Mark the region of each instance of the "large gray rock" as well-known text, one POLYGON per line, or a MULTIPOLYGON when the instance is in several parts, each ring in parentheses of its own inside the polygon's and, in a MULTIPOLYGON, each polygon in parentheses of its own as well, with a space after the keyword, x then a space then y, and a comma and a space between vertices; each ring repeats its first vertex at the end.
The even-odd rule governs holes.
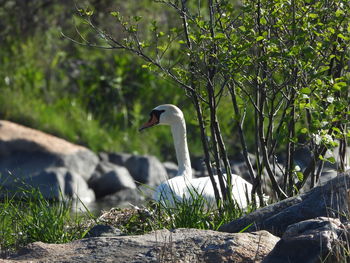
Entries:
POLYGON ((97 198, 103 197, 117 192, 123 189, 135 189, 136 185, 128 170, 124 167, 120 166, 107 162, 102 161, 98 165, 95 171, 90 179, 89 178, 88 184, 94 191, 97 198))
MULTIPOLYGON (((249 172, 248 166, 246 164, 243 154, 239 153, 234 156, 230 162, 232 173, 236 174, 240 176, 252 184, 254 184, 254 180, 251 176, 249 172)), ((277 200, 277 195, 272 186, 267 172, 264 167, 261 172, 261 188, 264 194, 270 198, 270 200, 275 201, 277 200)), ((284 167, 281 163, 277 163, 279 164, 274 165, 273 170, 276 180, 279 185, 282 185, 283 179, 283 175, 284 167)), ((258 170, 257 163, 257 159, 256 155, 249 153, 249 158, 256 176, 258 170)))
POLYGON ((229 232, 238 232, 244 228, 248 227, 247 231, 267 230, 275 235, 280 236, 284 233, 288 226, 302 221, 319 217, 336 217, 343 218, 349 212, 348 208, 349 201, 348 197, 350 182, 350 173, 348 172, 329 181, 324 185, 315 188, 306 193, 279 202, 259 209, 250 214, 224 225, 220 229, 220 231, 229 232))
POLYGON ((95 225, 95 226, 91 228, 85 236, 85 238, 100 237, 113 237, 117 236, 122 235, 122 232, 117 228, 109 225, 105 225, 99 224, 100 225, 95 225))
POLYGON ((83 203, 88 203, 95 200, 95 195, 93 191, 89 189, 87 184, 83 178, 75 173, 63 167, 51 167, 36 173, 31 174, 30 176, 23 177, 19 180, 15 176, 7 177, 1 182, 2 188, 0 199, 4 193, 14 194, 18 197, 25 195, 27 192, 22 190, 30 190, 29 187, 39 189, 44 198, 50 199, 75 198, 78 196, 83 203))
MULTIPOLYGON (((262 261, 265 263, 278 263, 282 262, 299 263, 301 262, 306 263, 315 263, 328 257, 328 261, 332 253, 335 249, 335 247, 341 239, 345 240, 346 236, 346 229, 339 219, 321 217, 300 222, 289 226, 283 235, 281 240, 277 243, 275 247, 267 257, 262 261)), ((326 262, 339 262, 334 259, 331 261, 326 262)))
MULTIPOLYGON (((233 174, 236 174, 240 176, 249 182, 253 184, 254 179, 252 179, 247 166, 245 162, 243 161, 236 161, 232 160, 234 161, 230 161, 231 169, 233 174)), ((267 196, 268 196, 274 200, 277 198, 276 194, 272 187, 271 182, 267 173, 266 169, 264 169, 263 168, 261 177, 262 179, 261 186, 263 193, 267 196)), ((281 173, 280 170, 276 169, 275 172, 275 177, 277 181, 277 182, 281 184, 283 178, 281 173)), ((253 167, 254 170, 256 175, 256 167, 253 167)))
POLYGON ((160 161, 156 157, 152 156, 140 156, 134 155, 127 159, 125 165, 126 167, 135 181, 141 184, 146 184, 150 186, 157 186, 162 182, 168 179, 167 173, 164 167, 160 161))
POLYGON ((209 176, 209 174, 203 157, 198 156, 196 157, 191 158, 191 163, 193 170, 194 168, 195 174, 194 172, 195 177, 205 177, 209 176))
POLYGON ((122 204, 129 204, 131 203, 135 205, 143 205, 146 200, 151 200, 154 193, 154 190, 146 187, 139 187, 135 189, 126 189, 120 190, 117 192, 113 194, 104 197, 100 200, 99 201, 111 204, 109 207, 116 206, 117 203, 119 205, 118 206, 122 204))
MULTIPOLYGON (((317 185, 323 185, 328 181, 334 178, 338 175, 337 170, 339 166, 340 157, 339 154, 339 147, 335 147, 332 151, 327 151, 325 157, 328 158, 333 157, 336 163, 324 162, 322 170, 317 185)), ((314 158, 312 151, 305 147, 301 147, 296 150, 294 154, 295 160, 294 160, 296 165, 299 166, 300 170, 303 171, 307 168, 310 163, 314 158)), ((301 190, 301 192, 305 192, 311 188, 311 175, 305 183, 304 187, 301 190)), ((346 147, 346 164, 350 164, 350 147, 346 147)), ((282 157, 280 161, 283 163, 285 162, 285 158, 282 157)), ((296 180, 297 183, 297 177, 296 180)))
POLYGON ((178 172, 178 165, 172 162, 163 162, 163 165, 166 170, 169 180, 170 179, 176 176, 178 172))
POLYGON ((126 153, 99 153, 101 160, 110 162, 117 165, 126 167, 136 182, 140 184, 146 184, 150 186, 157 186, 162 182, 168 179, 167 171, 163 165, 156 157, 152 156, 145 156, 133 155, 126 153))
MULTIPOLYGON (((294 156, 295 154, 295 161, 298 166, 303 170, 307 167, 314 157, 312 151, 305 147, 304 147, 296 149, 294 156)), ((340 161, 339 146, 327 152, 325 156, 326 158, 333 157, 335 161, 335 163, 326 162, 324 163, 324 167, 328 169, 336 169, 340 161)), ((349 165, 350 163, 350 147, 346 147, 345 154, 346 155, 345 160, 346 164, 349 165)))
MULTIPOLYGON (((56 185, 60 185, 61 189, 88 189, 85 182, 90 178, 98 162, 98 157, 91 151, 84 147, 70 143, 64 140, 48 134, 7 121, 0 120, 0 172, 1 176, 0 185, 3 190, 12 189, 15 184, 10 185, 16 181, 24 181, 27 183, 35 182, 35 185, 40 185, 42 189, 57 188, 56 185), (65 168, 67 172, 62 172, 57 168, 65 168), (72 176, 66 176, 67 173, 72 176)), ((91 199, 91 191, 84 194, 83 190, 79 190, 80 198, 86 200, 91 199)))
POLYGON ((100 154, 99 152, 99 156, 101 160, 102 161, 109 162, 115 164, 119 166, 125 166, 127 161, 133 155, 126 153, 109 153, 101 152, 100 154))
POLYGON ((261 231, 253 233, 240 233, 236 234, 222 233, 208 230, 186 229, 178 229, 171 232, 167 230, 162 230, 144 235, 136 236, 121 236, 117 233, 113 236, 89 238, 72 242, 67 244, 47 244, 40 242, 33 243, 18 253, 11 256, 5 262, 21 261, 42 262, 113 262, 117 263, 138 262, 148 263, 152 262, 192 262, 210 262, 214 263, 223 262, 260 262, 272 249, 279 239, 265 231, 261 231))

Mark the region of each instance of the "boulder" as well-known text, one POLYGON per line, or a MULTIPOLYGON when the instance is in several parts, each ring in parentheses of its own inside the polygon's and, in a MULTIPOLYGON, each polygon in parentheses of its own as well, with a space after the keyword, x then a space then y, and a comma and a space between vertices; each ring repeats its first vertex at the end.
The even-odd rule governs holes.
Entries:
MULTIPOLYGON (((16 181, 23 181, 28 183, 35 182, 35 185, 40 185, 41 189, 46 189, 55 188, 59 185, 62 190, 69 192, 67 189, 79 189, 79 197, 84 200, 89 200, 92 196, 85 183, 91 176, 98 162, 98 157, 91 151, 84 147, 70 143, 64 140, 48 134, 7 121, 0 120, 0 171, 1 179, 0 186, 5 190, 15 188, 10 184, 16 181), (67 170, 63 171, 57 168, 63 168, 67 170), (85 195, 83 189, 88 191, 85 195), (44 178, 47 174, 48 178, 44 178)), ((56 194, 56 198, 60 197, 56 194)), ((70 195, 76 196, 71 193, 70 195)))
POLYGON ((209 174, 207 170, 207 168, 204 161, 204 157, 194 157, 192 158, 191 159, 191 163, 192 167, 195 171, 195 173, 194 173, 196 177, 205 177, 209 176, 209 174))
POLYGON ((127 161, 133 155, 126 153, 108 153, 102 152, 100 153, 99 154, 100 160, 103 161, 109 162, 120 166, 125 166, 127 161))
MULTIPOLYGON (((87 184, 83 178, 75 173, 63 167, 52 167, 46 169, 22 178, 20 180, 13 176, 5 177, 5 180, 1 180, 2 194, 8 193, 15 194, 17 198, 26 193, 25 189, 30 190, 29 188, 32 187, 40 190, 44 198, 50 199, 75 198, 78 196, 83 203, 88 203, 95 200, 95 195, 93 191, 89 189, 87 184), (18 189, 22 189, 19 192, 18 189)), ((1 194, 0 198, 4 198, 1 194)))
POLYGON ((141 184, 146 184, 150 186, 157 186, 162 182, 168 179, 167 173, 164 167, 160 161, 156 157, 152 156, 142 156, 134 155, 127 159, 125 165, 126 167, 135 181, 141 184))
POLYGON ((178 167, 177 164, 176 164, 172 162, 163 162, 163 165, 166 170, 169 180, 170 179, 176 176, 178 171, 178 167))
POLYGON ((95 171, 91 177, 88 182, 89 187, 93 189, 95 193, 97 198, 103 197, 117 192, 123 189, 135 189, 136 187, 135 183, 128 170, 124 167, 113 164, 105 161, 101 161, 97 166, 95 171))
MULTIPOLYGON (((95 201, 95 195, 94 191, 89 188, 87 183, 83 178, 83 177, 71 171, 67 170, 65 175, 64 178, 64 185, 65 183, 63 194, 64 192, 64 195, 70 198, 74 198, 78 197, 81 202, 85 203, 89 203, 95 201)), ((52 168, 52 170, 56 171, 59 169, 64 171, 67 168, 52 168)), ((57 172, 56 175, 57 177, 57 172)))
MULTIPOLYGON (((243 161, 230 161, 230 163, 231 169, 233 174, 236 174, 240 176, 247 181, 253 184, 253 180, 250 175, 248 168, 245 162, 243 161)), ((272 187, 271 182, 267 173, 266 169, 263 169, 261 179, 262 177, 262 190, 264 194, 270 197, 275 198, 275 192, 272 187)), ((279 173, 276 169, 276 180, 281 183, 282 178, 281 173, 279 173)), ((252 168, 255 169, 255 174, 256 172, 256 166, 252 168)))
POLYGON ((42 262, 70 262, 74 263, 81 262, 141 262, 145 263, 154 262, 202 262, 206 263, 229 262, 261 262, 264 257, 271 251, 279 239, 266 231, 262 231, 251 233, 238 233, 234 234, 217 232, 208 230, 188 229, 177 229, 173 231, 163 230, 156 231, 148 234, 136 236, 121 236, 117 232, 113 237, 113 233, 110 233, 105 236, 90 238, 79 240, 66 244, 47 244, 40 242, 36 242, 28 246, 17 253, 10 256, 5 262, 21 261, 42 262))
POLYGON ((85 238, 100 237, 113 237, 117 236, 122 235, 122 232, 117 228, 109 225, 105 225, 99 224, 97 225, 96 225, 89 230, 85 236, 85 238))
POLYGON ((150 186, 157 186, 162 182, 168 179, 167 171, 164 166, 156 157, 152 156, 145 156, 133 155, 126 153, 100 153, 99 155, 101 160, 110 162, 117 165, 126 167, 131 175, 137 183, 142 184, 146 184, 150 186))
MULTIPOLYGON (((323 185, 329 180, 334 178, 338 175, 337 170, 339 166, 340 157, 339 154, 339 147, 337 147, 332 150, 326 152, 325 158, 333 157, 336 163, 324 162, 322 170, 317 185, 323 185)), ((315 158, 312 152, 306 147, 301 147, 296 150, 294 154, 295 160, 295 164, 299 167, 301 171, 304 171, 308 166, 311 161, 315 158)), ((299 191, 304 192, 310 189, 311 185, 311 175, 305 183, 304 187, 299 191)), ((346 155, 347 157, 346 164, 349 164, 350 158, 349 160, 350 152, 350 147, 346 147, 346 155)), ((285 156, 281 156, 280 161, 285 164, 285 156)), ((297 178, 296 181, 297 183, 297 178)))
POLYGON ((319 217, 331 217, 345 219, 344 215, 348 214, 349 194, 348 186, 350 185, 350 172, 347 172, 329 181, 324 186, 319 186, 305 193, 259 209, 249 214, 220 227, 220 231, 229 232, 238 232, 248 226, 247 231, 267 230, 275 235, 280 236, 284 233, 288 226, 302 221, 319 217))
POLYGON ((126 189, 120 190, 117 192, 113 194, 106 196, 101 199, 101 201, 106 202, 114 206, 125 203, 131 203, 136 205, 141 204, 143 204, 145 200, 150 200, 153 195, 154 191, 155 190, 144 187, 138 187, 140 188, 132 189, 126 189))
MULTIPOLYGON (((240 153, 234 156, 230 162, 232 173, 236 174, 240 176, 250 183, 254 184, 254 181, 250 174, 243 155, 244 154, 240 153)), ((271 200, 277 200, 277 196, 272 186, 267 172, 265 168, 263 168, 261 173, 262 183, 261 181, 262 186, 262 190, 265 195, 271 198, 271 200)), ((283 172, 284 166, 279 163, 273 167, 276 181, 281 185, 283 181, 283 172)), ((256 175, 257 172, 257 159, 256 155, 249 153, 249 157, 256 175)))
MULTIPOLYGON (((295 150, 295 161, 298 166, 303 170, 307 167, 314 157, 312 151, 305 147, 302 147, 295 150)), ((333 149, 326 152, 325 157, 326 158, 333 157, 335 161, 335 163, 325 162, 324 165, 325 168, 332 169, 334 170, 337 169, 340 159, 339 148, 339 146, 333 149)), ((346 165, 349 165, 350 158, 350 147, 346 147, 345 153, 347 157, 346 158, 345 163, 346 161, 346 165)))
MULTIPOLYGON (((274 249, 270 252, 268 256, 264 258, 263 263, 275 263, 284 262, 297 263, 301 262, 306 263, 313 263, 320 262, 320 259, 325 259, 326 257, 330 260, 330 256, 341 239, 346 239, 346 228, 338 219, 323 217, 302 221, 288 226, 280 241, 276 245, 274 249)), ((334 258, 332 261, 328 261, 326 262, 340 262, 334 258)))

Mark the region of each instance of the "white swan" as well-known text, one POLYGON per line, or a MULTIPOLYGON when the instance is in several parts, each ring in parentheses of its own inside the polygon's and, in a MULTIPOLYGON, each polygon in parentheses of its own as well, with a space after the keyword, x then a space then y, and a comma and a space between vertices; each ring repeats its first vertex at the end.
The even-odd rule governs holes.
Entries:
MULTIPOLYGON (((215 205, 215 196, 213 187, 209 177, 193 178, 189 153, 187 144, 185 119, 181 110, 174 105, 166 104, 155 107, 151 112, 149 121, 140 128, 140 132, 142 130, 159 124, 170 125, 174 142, 178 166, 178 171, 177 176, 164 182, 156 188, 154 199, 162 202, 173 207, 174 203, 174 198, 178 200, 186 199, 191 200, 191 196, 194 194, 201 194, 207 201, 209 205, 215 205)), ((241 208, 246 208, 248 204, 246 192, 250 195, 252 188, 251 184, 237 175, 232 174, 232 181, 233 197, 241 208)), ((215 180, 219 189, 219 183, 218 176, 215 176, 215 180)))

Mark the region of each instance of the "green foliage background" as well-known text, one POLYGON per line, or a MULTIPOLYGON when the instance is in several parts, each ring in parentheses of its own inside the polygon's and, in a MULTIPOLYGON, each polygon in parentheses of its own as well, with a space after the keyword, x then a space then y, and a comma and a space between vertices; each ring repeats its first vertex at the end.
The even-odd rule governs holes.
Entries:
MULTIPOLYGON (((75 25, 84 31, 84 26, 77 16, 77 10, 73 1, 18 1, 7 1, 0 6, 0 44, 0 118, 13 121, 54 134, 76 143, 82 144, 96 151, 124 151, 144 154, 148 153, 161 156, 165 159, 173 158, 172 142, 169 131, 165 126, 140 134, 137 129, 147 120, 150 110, 159 104, 166 103, 176 104, 184 109, 189 128, 192 152, 199 154, 201 150, 195 126, 194 114, 189 106, 190 104, 183 91, 169 82, 143 68, 142 62, 128 53, 83 47, 73 43, 61 35, 76 36, 75 25)), ((98 22, 103 23, 105 27, 113 28, 114 22, 108 14, 108 10, 120 9, 129 14, 137 13, 151 19, 153 15, 169 21, 172 17, 160 8, 149 7, 152 1, 146 0, 138 1, 137 5, 132 1, 106 1, 79 2, 79 5, 93 6, 96 12, 103 10, 98 17, 98 22)))
MULTIPOLYGON (((124 51, 90 48, 75 44, 63 35, 78 39, 80 34, 104 43, 79 16, 78 7, 92 9, 94 23, 110 33, 117 39, 123 39, 125 34, 117 24, 113 12, 119 10, 126 20, 142 17, 138 30, 144 39, 152 38, 149 28, 155 18, 165 33, 174 27, 181 27, 181 20, 175 11, 151 0, 134 0, 130 1, 112 0, 79 1, 77 7, 73 0, 52 1, 46 0, 25 1, 17 0, 0 1, 0 118, 10 120, 57 135, 73 142, 82 144, 96 151, 122 151, 143 154, 153 154, 165 159, 174 159, 171 135, 167 127, 158 127, 140 134, 137 129, 147 120, 149 111, 159 104, 168 103, 176 104, 184 110, 188 126, 190 152, 194 155, 202 155, 202 151, 195 112, 189 100, 181 88, 143 67, 144 61, 124 51)), ((299 138, 320 131, 321 119, 331 124, 336 111, 346 111, 347 103, 342 101, 338 103, 337 99, 347 100, 338 94, 333 104, 328 101, 333 93, 346 92, 350 74, 335 78, 335 84, 325 72, 332 71, 321 65, 331 63, 318 55, 330 50, 336 55, 323 55, 331 60, 339 53, 349 54, 340 50, 333 51, 328 47, 334 44, 336 38, 339 43, 348 41, 349 27, 338 28, 339 23, 346 19, 345 13, 332 13, 320 3, 313 5, 304 10, 310 1, 305 3, 296 1, 296 7, 309 14, 298 19, 297 37, 291 41, 288 34, 280 35, 286 40, 278 42, 276 38, 254 30, 254 18, 247 16, 236 22, 242 26, 232 29, 232 40, 225 42, 223 33, 218 33, 215 40, 221 47, 220 70, 234 71, 233 78, 253 94, 255 89, 254 68, 258 62, 265 61, 275 74, 263 81, 271 87, 287 83, 292 73, 288 71, 297 61, 305 63, 298 66, 306 73, 305 83, 300 84, 300 97, 296 98, 295 107, 301 114, 296 117, 299 138), (304 109, 311 109, 316 121, 306 130, 304 120, 304 109), (260 44, 266 52, 266 56, 257 57, 255 50, 260 44), (250 74, 245 75, 234 69, 245 66, 250 74), (233 54, 228 53, 226 43, 235 46, 233 54), (328 16, 335 16, 334 23, 328 21, 328 16), (314 69, 314 64, 318 61, 319 68, 314 69), (329 22, 323 24, 320 17, 329 22), (287 46, 277 46, 281 42, 287 46), (310 39, 314 35, 319 37, 310 39)), ((226 144, 231 155, 240 149, 235 118, 229 97, 224 95, 221 100, 218 115, 226 144)), ((241 93, 243 100, 238 102, 246 112, 244 127, 249 150, 254 153, 255 139, 254 111, 241 93)), ((263 30, 278 31, 290 17, 279 9, 277 13, 263 13, 260 23, 263 30)), ((180 60, 179 67, 174 69, 179 76, 187 74, 185 55, 176 49, 182 45, 178 43, 168 54, 167 59, 175 63, 180 60)), ((206 43, 212 42, 200 29, 191 39, 198 44, 200 54, 205 51, 206 43)), ((192 27, 205 29, 206 25, 199 16, 192 27)), ((237 7, 233 4, 226 22, 231 24, 230 17, 235 15, 237 7)), ((277 1, 266 7, 269 11, 283 2, 277 1)), ((246 1, 244 13, 256 3, 246 1)), ((284 145, 285 134, 281 133, 277 139, 284 145)), ((347 1, 342 2, 343 9, 348 10, 347 1)), ((196 10, 196 3, 191 2, 189 7, 196 10)))

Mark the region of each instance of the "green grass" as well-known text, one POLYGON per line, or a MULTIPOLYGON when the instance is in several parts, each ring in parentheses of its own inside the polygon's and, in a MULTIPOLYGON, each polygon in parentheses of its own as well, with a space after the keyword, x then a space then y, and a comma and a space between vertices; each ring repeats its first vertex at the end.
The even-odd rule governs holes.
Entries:
POLYGON ((193 194, 191 201, 187 199, 179 200, 172 206, 167 206, 160 202, 151 201, 144 208, 121 209, 117 208, 111 209, 108 213, 96 220, 86 208, 87 213, 72 212, 73 201, 60 202, 50 201, 45 199, 38 189, 26 186, 27 187, 20 188, 16 194, 4 196, 0 204, 0 256, 5 257, 9 254, 32 242, 39 241, 49 243, 64 243, 83 238, 92 225, 96 223, 100 223, 112 225, 119 228, 123 232, 127 234, 143 234, 157 229, 192 228, 217 230, 222 224, 230 221, 242 215, 244 212, 236 207, 228 207, 220 211, 213 206, 208 206, 207 202, 201 195, 193 194))
POLYGON ((83 214, 76 212, 72 212, 73 201, 58 202, 46 200, 40 192, 36 189, 27 187, 24 189, 18 189, 18 193, 21 193, 21 197, 19 200, 15 195, 9 196, 5 196, 0 203, 0 256, 5 256, 9 253, 14 251, 22 247, 31 242, 40 241, 48 243, 64 243, 83 238, 89 228, 87 224, 88 220, 91 219, 91 214, 83 214))
MULTIPOLYGON (((202 193, 190 186, 186 186, 189 194, 189 198, 177 198, 175 193, 171 190, 171 200, 169 203, 168 197, 161 195, 160 200, 156 204, 157 209, 160 213, 163 222, 167 222, 166 228, 183 228, 181 227, 204 229, 211 229, 216 230, 223 224, 243 215, 244 211, 235 203, 222 205, 221 209, 218 209, 214 200, 209 201, 203 197, 202 193)), ((250 208, 245 212, 252 212, 250 208)))
MULTIPOLYGON (((6 257, 6 255, 22 247, 31 242, 40 241, 50 243, 64 243, 83 238, 93 223, 92 222, 112 225, 118 228, 123 232, 127 234, 143 234, 157 229, 192 228, 217 230, 221 225, 239 217, 246 213, 252 212, 253 208, 249 207, 244 211, 237 206, 226 206, 220 211, 214 206, 209 205, 207 201, 198 193, 192 193, 191 200, 187 199, 176 200, 173 205, 165 205, 164 202, 149 202, 145 207, 139 208, 137 207, 124 209, 114 208, 96 220, 91 220, 90 214, 84 216, 78 213, 72 213, 72 201, 66 202, 51 202, 45 199, 39 191, 33 188, 26 187, 25 189, 18 189, 18 194, 25 195, 20 199, 16 199, 16 195, 4 198, 0 204, 0 257, 6 257)), ((349 256, 349 242, 347 238, 345 242, 340 240, 334 246, 332 252, 320 262, 348 262, 349 256)))
POLYGON ((159 201, 151 201, 142 208, 124 209, 113 208, 98 219, 102 223, 112 225, 118 228, 123 232, 129 234, 142 234, 159 229, 191 228, 202 229, 218 230, 221 225, 229 222, 240 217, 245 214, 254 211, 253 205, 244 210, 240 208, 237 204, 225 205, 219 210, 214 204, 210 203, 199 193, 195 191, 190 191, 191 198, 178 199, 174 198, 175 201, 171 203, 159 201))
POLYGON ((43 99, 38 96, 33 95, 29 92, 15 92, 5 88, 0 96, 0 112, 2 112, 4 119, 8 119, 49 133, 66 139, 70 141, 88 145, 93 150, 97 150, 102 148, 108 150, 119 148, 119 141, 115 135, 119 135, 117 132, 113 133, 102 127, 99 122, 93 118, 85 111, 81 105, 66 97, 48 105, 43 99))

